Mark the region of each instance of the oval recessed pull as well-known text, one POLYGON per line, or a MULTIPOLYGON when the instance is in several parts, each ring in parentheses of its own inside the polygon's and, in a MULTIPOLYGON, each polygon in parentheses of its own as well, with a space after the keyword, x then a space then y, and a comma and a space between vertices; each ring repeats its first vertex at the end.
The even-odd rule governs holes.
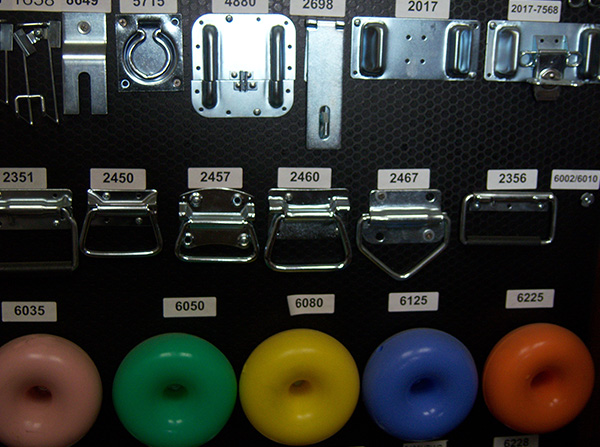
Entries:
POLYGON ((204 78, 202 84, 202 103, 206 108, 211 109, 215 107, 217 103, 217 89, 218 67, 218 32, 216 27, 212 25, 206 25, 202 31, 203 37, 203 68, 204 78))
POLYGON ((386 26, 381 23, 366 23, 361 30, 360 43, 360 71, 363 76, 376 77, 382 76, 386 69, 385 50, 385 45, 387 30, 386 26))
POLYGON ((272 28, 270 38, 270 70, 269 93, 269 104, 275 108, 279 108, 283 105, 284 99, 284 88, 283 84, 285 67, 285 60, 284 45, 285 41, 284 36, 285 31, 283 27, 279 25, 272 28))
POLYGON ((469 76, 471 65, 471 57, 473 33, 471 28, 466 25, 457 25, 449 29, 446 62, 446 72, 448 76, 456 78, 465 78, 469 76))
POLYGON ((578 74, 579 78, 584 79, 597 80, 600 75, 600 30, 596 29, 590 29, 583 32, 581 35, 579 47, 579 53, 583 54, 582 62, 578 67, 578 74))
POLYGON ((496 45, 494 71, 495 75, 500 78, 510 78, 516 76, 519 65, 520 31, 514 27, 505 27, 497 33, 496 40, 496 45))

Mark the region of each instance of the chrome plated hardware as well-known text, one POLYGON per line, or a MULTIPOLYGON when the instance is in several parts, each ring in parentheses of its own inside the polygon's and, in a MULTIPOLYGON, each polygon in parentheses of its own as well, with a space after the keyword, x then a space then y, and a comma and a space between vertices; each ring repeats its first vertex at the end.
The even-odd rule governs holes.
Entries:
POLYGON ((568 5, 573 8, 581 8, 585 6, 586 4, 590 7, 595 8, 600 8, 600 0, 568 0, 568 5))
POLYGON ((22 50, 25 82, 25 86, 26 90, 25 94, 17 95, 14 100, 15 111, 18 117, 25 119, 30 125, 34 125, 33 108, 32 103, 34 99, 40 102, 41 110, 43 115, 58 124, 59 120, 56 89, 56 84, 53 63, 52 49, 56 49, 61 47, 61 21, 48 21, 50 22, 26 23, 17 25, 17 29, 14 33, 14 40, 18 47, 22 50), (54 116, 47 114, 46 109, 46 98, 41 94, 32 92, 29 75, 28 58, 37 52, 36 44, 44 40, 47 42, 47 47, 54 116), (20 102, 26 100, 28 112, 27 117, 22 116, 20 108, 20 102))
POLYGON ((352 256, 350 243, 346 228, 346 219, 350 209, 348 189, 270 189, 269 194, 270 220, 269 232, 265 250, 265 261, 272 270, 283 272, 322 272, 339 270, 344 268, 350 263, 352 256), (303 262, 283 263, 274 261, 273 257, 276 241, 291 240, 301 241, 334 239, 340 240, 344 251, 344 258, 339 261, 316 263, 303 262))
POLYGON ((352 22, 351 76, 356 79, 426 79, 463 81, 475 79, 476 75, 480 34, 480 25, 478 21, 470 20, 432 20, 373 17, 355 17, 352 22))
POLYGON ((184 90, 183 81, 183 50, 181 20, 181 15, 158 14, 150 15, 117 15, 115 19, 115 26, 117 43, 118 69, 118 88, 120 92, 131 91, 180 91, 184 90))
POLYGON ((468 195, 463 199, 461 211, 460 239, 463 244, 476 245, 547 245, 553 242, 555 236, 557 213, 557 200, 555 195, 551 193, 523 192, 482 192, 468 195), (534 235, 522 236, 500 235, 468 235, 467 222, 469 214, 479 212, 510 212, 533 213, 546 213, 549 217, 549 225, 548 234, 542 236, 534 235))
POLYGON ((80 239, 80 248, 84 254, 94 257, 143 257, 158 254, 161 250, 163 244, 157 218, 157 194, 156 190, 134 191, 108 191, 88 190, 88 211, 85 218, 80 239), (138 228, 152 226, 154 237, 152 248, 136 250, 92 249, 87 246, 91 227, 129 227, 138 228))
POLYGON ((220 188, 210 188, 190 191, 180 196, 179 209, 179 214, 181 222, 180 230, 175 249, 176 256, 182 261, 193 262, 232 263, 246 263, 254 261, 258 254, 259 246, 253 223, 255 216, 255 204, 252 196, 244 192, 232 189, 220 188), (212 247, 217 251, 211 251, 212 247))
POLYGON ((341 149, 342 102, 343 54, 344 23, 341 21, 319 20, 307 19, 306 24, 306 52, 305 79, 307 83, 307 149, 341 149))
POLYGON ((9 76, 8 53, 13 51, 13 25, 0 20, 0 51, 4 53, 4 76, 5 80, 4 85, 4 102, 8 105, 10 101, 9 98, 9 76))
POLYGON ((447 247, 450 237, 450 220, 447 214, 441 211, 441 192, 437 190, 413 190, 407 191, 375 190, 370 192, 370 202, 369 213, 362 215, 358 222, 356 239, 359 250, 367 257, 390 276, 397 280, 405 280, 410 278, 433 260, 447 247), (414 266, 402 272, 397 272, 373 252, 366 244, 373 246, 385 245, 432 244, 432 250, 414 266))
POLYGON ((98 13, 63 13, 64 34, 63 39, 63 106, 65 115, 75 115, 80 113, 79 100, 79 78, 82 73, 89 73, 91 96, 91 114, 107 114, 106 55, 107 36, 106 23, 106 14, 98 13))
POLYGON ((193 62, 192 103, 196 112, 205 117, 277 117, 286 114, 293 105, 294 95, 296 30, 293 21, 280 14, 207 14, 200 17, 194 24, 192 30, 192 56, 193 62))
POLYGON ((70 232, 71 248, 71 259, 65 260, 35 261, 14 261, 8 260, 0 261, 0 271, 28 271, 61 270, 73 271, 78 265, 78 236, 77 225, 72 213, 72 194, 70 190, 62 189, 52 189, 32 190, 0 190, 0 231, 29 230, 50 234, 46 230, 70 232))
POLYGON ((543 87, 571 86, 577 87, 587 83, 600 83, 600 26, 591 24, 522 22, 510 21, 490 21, 488 25, 485 70, 485 79, 490 81, 513 82, 526 82, 543 87))

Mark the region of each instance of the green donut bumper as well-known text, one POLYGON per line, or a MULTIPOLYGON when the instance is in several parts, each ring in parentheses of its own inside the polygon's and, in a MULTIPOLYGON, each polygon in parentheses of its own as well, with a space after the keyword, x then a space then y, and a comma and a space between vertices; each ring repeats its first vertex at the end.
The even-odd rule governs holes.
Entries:
POLYGON ((207 442, 219 433, 231 416, 237 396, 237 381, 232 366, 224 355, 212 344, 198 337, 180 333, 171 333, 153 337, 136 346, 123 360, 115 376, 113 387, 113 400, 116 411, 125 428, 138 440, 151 447, 197 447, 207 442))

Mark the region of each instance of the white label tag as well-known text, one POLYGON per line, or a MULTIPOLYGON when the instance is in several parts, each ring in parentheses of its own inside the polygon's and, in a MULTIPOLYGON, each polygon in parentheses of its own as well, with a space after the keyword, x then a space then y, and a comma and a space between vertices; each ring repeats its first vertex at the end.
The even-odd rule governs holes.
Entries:
POLYGON ((509 0, 508 20, 523 21, 550 22, 560 22, 561 14, 561 1, 537 0, 509 0))
POLYGON ((46 168, 0 168, 0 189, 47 189, 47 172, 46 168))
POLYGON ((212 13, 269 13, 269 5, 268 0, 212 0, 212 13))
POLYGON ((63 4, 61 10, 65 12, 86 12, 109 13, 111 12, 112 4, 111 0, 62 0, 63 4))
POLYGON ((499 437, 495 437, 493 443, 493 447, 539 447, 539 435, 529 435, 527 436, 523 435, 521 436, 499 437))
POLYGON ((600 189, 600 171, 596 170, 553 170, 552 173, 551 189, 564 190, 596 190, 600 189))
POLYGON ((278 179, 277 183, 279 188, 302 188, 306 189, 317 188, 331 188, 332 180, 332 168, 302 168, 278 168, 278 179))
POLYGON ((537 188, 538 170, 532 169, 507 169, 505 170, 488 170, 487 177, 487 190, 533 190, 537 188))
POLYGON ((346 9, 346 0, 291 0, 290 5, 290 15, 309 16, 338 17, 344 17, 346 9))
POLYGON ((447 440, 440 440, 436 441, 432 441, 415 443, 407 443, 403 444, 403 447, 447 447, 447 440))
POLYGON ((130 13, 178 13, 178 7, 177 0, 120 0, 120 12, 129 14, 130 13))
POLYGON ((6 301, 2 303, 2 322, 57 322, 57 302, 33 302, 12 302, 6 301))
POLYGON ((111 0, 0 0, 0 11, 25 11, 48 12, 88 12, 111 13, 111 0))
POLYGON ((555 291, 554 289, 534 289, 530 290, 507 290, 506 297, 506 309, 546 308, 553 308, 555 291))
POLYGON ((114 169, 92 168, 90 171, 90 185, 91 189, 104 190, 146 190, 146 173, 145 169, 114 169))
POLYGON ((388 312, 407 312, 430 311, 437 311, 439 306, 439 292, 416 292, 414 293, 390 293, 388 301, 388 312))
POLYGON ((163 318, 169 318, 212 317, 216 317, 217 313, 217 297, 204 297, 200 298, 163 298, 163 318))
POLYGON ((220 168, 188 168, 188 189, 198 189, 218 187, 222 187, 240 189, 243 187, 243 168, 220 168))
POLYGON ((335 307, 335 294, 324 294, 322 295, 291 295, 287 297, 289 311, 291 316, 306 314, 333 314, 335 307))
POLYGON ((378 189, 393 190, 418 189, 430 189, 430 169, 380 169, 378 172, 378 189))
POLYGON ((437 19, 448 19, 450 14, 450 0, 396 0, 396 9, 395 16, 399 18, 414 18, 437 19))

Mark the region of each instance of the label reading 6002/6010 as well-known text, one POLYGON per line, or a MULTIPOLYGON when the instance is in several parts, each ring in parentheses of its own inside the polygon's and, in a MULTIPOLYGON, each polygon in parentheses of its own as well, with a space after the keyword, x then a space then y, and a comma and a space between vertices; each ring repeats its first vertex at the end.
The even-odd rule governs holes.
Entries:
POLYGON ((2 304, 2 322, 57 322, 57 302, 28 302, 4 301, 2 304))
POLYGON ((556 190, 596 190, 600 189, 600 170, 553 170, 552 173, 551 189, 556 190))

